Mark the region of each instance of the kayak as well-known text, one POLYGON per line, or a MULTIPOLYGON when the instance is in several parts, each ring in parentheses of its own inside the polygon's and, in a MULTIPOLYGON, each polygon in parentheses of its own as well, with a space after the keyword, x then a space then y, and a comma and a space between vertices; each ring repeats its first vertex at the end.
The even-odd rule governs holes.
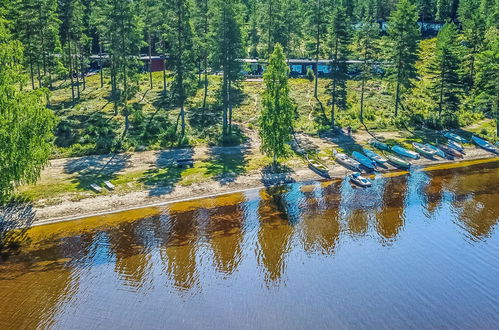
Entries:
POLYGON ((352 157, 361 164, 370 170, 374 170, 376 166, 374 161, 359 152, 355 151, 352 153, 352 157))
POLYGON ((429 157, 434 157, 437 152, 431 148, 427 147, 427 146, 420 143, 414 142, 412 144, 416 151, 424 156, 429 157))
POLYGON ((372 184, 370 180, 361 176, 361 173, 357 172, 354 172, 348 176, 351 181, 358 185, 362 187, 370 187, 372 184))
POLYGON ((445 152, 439 148, 431 144, 427 143, 426 142, 425 146, 430 149, 436 152, 435 153, 435 154, 443 158, 446 158, 445 152))
POLYGON ((319 161, 315 159, 309 158, 308 156, 306 157, 308 164, 309 168, 318 174, 325 177, 329 178, 329 172, 328 167, 319 161))
POLYGON ((480 147, 486 150, 494 153, 498 153, 498 149, 493 145, 487 141, 476 136, 472 136, 472 141, 480 147))
POLYGON ((459 152, 456 150, 445 145, 439 144, 438 147, 443 151, 452 159, 455 157, 462 158, 463 158, 463 155, 459 152))
POLYGON ((451 148, 456 150, 464 154, 464 147, 460 144, 452 140, 449 140, 448 142, 448 146, 451 148))
POLYGON ((446 132, 443 136, 449 139, 459 143, 467 143, 467 140, 456 134, 451 132, 446 132))
POLYGON ((380 164, 383 164, 387 162, 388 160, 384 157, 380 155, 369 149, 364 148, 363 151, 365 155, 376 162, 380 164))
POLYGON ((387 144, 374 139, 372 139, 369 141, 369 145, 370 144, 374 147, 381 150, 388 151, 390 150, 389 146, 387 144))
POLYGON ((393 155, 388 154, 386 156, 388 160, 391 164, 402 168, 407 169, 409 168, 411 164, 408 162, 404 160, 393 155))
POLYGON ((360 163, 349 157, 345 154, 341 153, 335 153, 336 161, 340 164, 348 168, 356 170, 359 170, 360 163))
POLYGON ((406 157, 414 159, 419 159, 420 157, 418 153, 409 150, 398 145, 396 145, 391 148, 393 152, 406 157))

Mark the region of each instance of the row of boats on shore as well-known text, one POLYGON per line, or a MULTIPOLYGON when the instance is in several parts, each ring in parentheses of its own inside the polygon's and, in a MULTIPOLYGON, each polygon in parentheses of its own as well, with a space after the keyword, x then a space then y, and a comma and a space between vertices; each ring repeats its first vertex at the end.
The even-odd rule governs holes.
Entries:
MULTIPOLYGON (((413 151, 399 145, 391 145, 375 139, 369 141, 370 146, 380 151, 377 152, 368 148, 362 148, 362 152, 354 151, 349 155, 332 150, 336 162, 354 172, 348 176, 351 181, 356 184, 363 187, 371 186, 371 181, 361 175, 362 169, 368 172, 374 171, 381 167, 386 168, 387 163, 402 169, 409 169, 411 165, 410 161, 419 159, 422 156, 432 160, 437 156, 442 158, 451 160, 464 157, 465 151, 463 144, 471 142, 453 132, 446 132, 442 135, 448 140, 446 144, 436 144, 412 142, 413 151)), ((328 167, 317 159, 307 156, 307 160, 310 168, 315 172, 324 177, 329 177, 329 172, 328 167)), ((471 141, 480 147, 490 152, 499 154, 499 149, 489 142, 476 136, 472 136, 471 141)))

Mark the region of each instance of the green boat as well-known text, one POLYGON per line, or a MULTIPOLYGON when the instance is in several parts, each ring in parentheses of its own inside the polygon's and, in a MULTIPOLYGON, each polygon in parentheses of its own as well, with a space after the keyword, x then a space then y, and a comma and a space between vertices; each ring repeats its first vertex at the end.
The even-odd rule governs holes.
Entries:
POLYGON ((434 150, 427 146, 420 143, 414 142, 412 144, 414 148, 416 151, 424 156, 428 157, 433 158, 437 152, 438 151, 434 150))
POLYGON ((306 159, 308 163, 309 168, 318 174, 324 177, 329 178, 329 171, 328 167, 321 162, 317 160, 307 156, 306 159))
POLYGON ((390 149, 390 148, 387 144, 382 142, 375 139, 371 139, 369 142, 369 144, 378 149, 385 151, 389 151, 390 149))
POLYGON ((410 168, 410 163, 395 156, 390 154, 387 154, 386 156, 388 160, 388 162, 395 166, 400 167, 406 169, 410 168))

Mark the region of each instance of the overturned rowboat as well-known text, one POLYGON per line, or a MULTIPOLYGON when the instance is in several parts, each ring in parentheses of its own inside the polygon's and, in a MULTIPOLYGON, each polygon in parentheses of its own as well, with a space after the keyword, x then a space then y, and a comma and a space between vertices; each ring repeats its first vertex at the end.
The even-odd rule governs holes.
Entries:
POLYGON ((493 145, 487 141, 476 136, 472 136, 472 139, 475 144, 484 149, 491 152, 495 153, 499 153, 499 150, 493 145))
POLYGON ((467 143, 468 141, 462 137, 454 133, 450 132, 446 132, 443 136, 458 143, 467 143))
POLYGON ((377 163, 382 165, 386 163, 388 160, 388 159, 384 157, 369 149, 364 148, 363 151, 365 155, 377 163))
POLYGON ((390 154, 386 155, 388 162, 397 167, 399 167, 405 169, 409 169, 411 165, 410 163, 400 158, 390 154))
POLYGON ((360 153, 361 152, 354 151, 352 154, 352 158, 353 158, 369 170, 375 170, 376 166, 375 162, 366 156, 360 153))
POLYGON ((402 156, 410 158, 415 159, 415 160, 420 158, 419 154, 415 152, 402 147, 400 145, 396 145, 391 148, 393 152, 394 152, 402 156))
POLYGON ((422 155, 431 158, 433 158, 437 152, 437 151, 434 150, 423 144, 415 142, 412 143, 412 144, 415 150, 422 155))

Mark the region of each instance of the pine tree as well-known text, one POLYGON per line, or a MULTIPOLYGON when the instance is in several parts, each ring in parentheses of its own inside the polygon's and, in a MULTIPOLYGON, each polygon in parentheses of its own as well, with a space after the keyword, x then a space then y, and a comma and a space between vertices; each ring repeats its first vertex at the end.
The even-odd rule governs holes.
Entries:
POLYGON ((461 23, 463 40, 467 50, 464 60, 466 67, 468 88, 470 89, 473 87, 475 78, 475 60, 477 55, 480 51, 483 41, 483 37, 485 33, 485 24, 479 9, 479 3, 475 0, 461 0, 459 7, 459 19, 461 23))
POLYGON ((15 187, 25 183, 35 183, 51 152, 52 147, 53 131, 56 121, 52 112, 45 107, 46 92, 42 90, 19 91, 19 85, 27 83, 20 63, 23 63, 23 49, 21 43, 17 41, 13 41, 8 30, 0 8, 0 64, 0 114, 0 202, 6 201, 15 187))
POLYGON ((460 58, 462 54, 461 47, 459 43, 457 28, 454 23, 446 23, 438 34, 437 41, 435 58, 430 68, 430 72, 432 75, 434 96, 437 101, 439 118, 445 112, 449 113, 458 109, 460 102, 460 96, 462 92, 462 83, 459 70, 461 65, 460 58))
POLYGON ((201 74, 203 74, 203 95, 202 110, 206 109, 206 105, 208 92, 208 86, 209 82, 208 78, 210 47, 210 28, 211 14, 213 11, 211 8, 212 0, 195 0, 196 5, 194 19, 193 18, 196 40, 195 44, 197 49, 196 54, 197 56, 199 80, 201 81, 201 74))
POLYGON ((485 45, 482 51, 477 55, 476 74, 475 105, 485 113, 490 113, 491 117, 495 116, 496 124, 496 136, 499 136, 499 29, 492 27, 486 32, 485 45))
POLYGON ((241 70, 241 63, 239 60, 243 54, 243 50, 240 26, 236 16, 234 0, 222 0, 217 3, 217 14, 215 22, 215 32, 213 57, 212 61, 215 69, 221 69, 223 73, 222 92, 223 114, 223 128, 222 132, 224 137, 232 135, 232 113, 231 92, 232 84, 238 77, 241 70))
POLYGON ((393 66, 392 74, 391 75, 396 84, 395 99, 395 116, 397 116, 401 95, 404 89, 408 89, 412 87, 411 79, 416 78, 416 70, 415 65, 417 58, 418 42, 420 35, 419 27, 417 23, 418 17, 418 13, 416 7, 407 0, 401 0, 397 5, 396 9, 390 17, 388 28, 388 33, 392 44, 390 48, 390 56, 393 66))
POLYGON ((375 21, 373 9, 372 7, 367 6, 360 12, 362 16, 355 34, 354 47, 362 60, 361 75, 361 86, 360 109, 359 117, 362 124, 363 122, 365 90, 366 81, 371 78, 372 64, 370 63, 375 57, 378 51, 376 44, 376 40, 379 36, 379 29, 378 25, 375 21))
POLYGON ((331 51, 331 60, 333 68, 332 77, 332 81, 330 86, 331 96, 331 129, 334 130, 335 124, 335 106, 344 107, 346 103, 346 88, 347 70, 346 61, 348 58, 348 47, 350 39, 349 20, 346 14, 346 9, 340 1, 336 1, 333 5, 333 8, 329 20, 330 24, 329 29, 329 47, 331 51))
POLYGON ((293 126, 294 106, 289 94, 288 82, 289 68, 286 62, 286 58, 281 45, 276 43, 274 51, 270 57, 268 65, 263 77, 265 86, 265 90, 262 99, 262 112, 260 118, 260 123, 261 151, 272 158, 275 167, 278 159, 287 156, 287 151, 286 144, 292 140, 293 126))
POLYGON ((193 48, 194 44, 193 37, 193 31, 191 19, 191 14, 190 1, 186 0, 173 0, 169 2, 169 10, 166 22, 167 26, 167 40, 169 47, 170 58, 169 58, 174 80, 172 87, 172 91, 176 104, 180 109, 179 117, 181 121, 181 132, 179 138, 179 144, 183 143, 185 136, 186 127, 185 114, 185 103, 195 84, 195 58, 193 48))

